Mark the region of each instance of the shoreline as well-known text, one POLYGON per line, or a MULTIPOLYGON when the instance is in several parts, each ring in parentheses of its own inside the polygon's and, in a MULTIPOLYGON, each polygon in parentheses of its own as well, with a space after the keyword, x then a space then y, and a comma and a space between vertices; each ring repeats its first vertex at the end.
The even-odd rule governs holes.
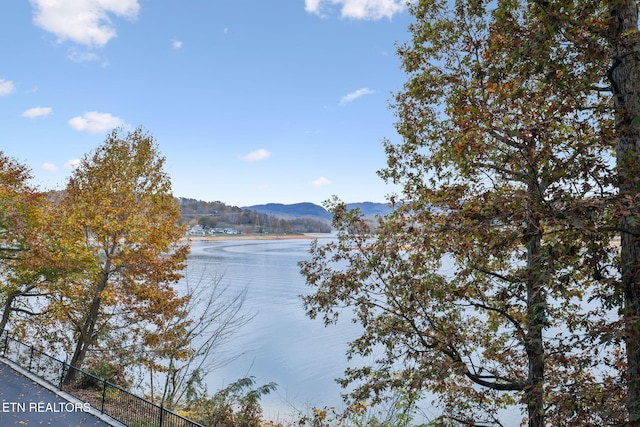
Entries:
MULTIPOLYGON (((317 235, 301 234, 287 234, 283 235, 273 234, 246 234, 244 235, 230 235, 208 236, 186 236, 184 239, 188 241, 222 241, 245 240, 280 240, 303 239, 313 239, 318 237, 317 235)), ((328 235, 331 233, 325 233, 328 235)))

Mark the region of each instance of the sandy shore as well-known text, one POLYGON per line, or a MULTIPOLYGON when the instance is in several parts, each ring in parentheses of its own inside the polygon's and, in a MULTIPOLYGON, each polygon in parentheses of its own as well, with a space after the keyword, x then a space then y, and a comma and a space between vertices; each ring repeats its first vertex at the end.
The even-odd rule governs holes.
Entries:
POLYGON ((192 241, 222 241, 245 240, 276 240, 299 239, 312 239, 318 237, 314 235, 296 234, 279 235, 273 234, 250 234, 244 235, 231 235, 209 236, 192 236, 186 237, 187 240, 192 241))

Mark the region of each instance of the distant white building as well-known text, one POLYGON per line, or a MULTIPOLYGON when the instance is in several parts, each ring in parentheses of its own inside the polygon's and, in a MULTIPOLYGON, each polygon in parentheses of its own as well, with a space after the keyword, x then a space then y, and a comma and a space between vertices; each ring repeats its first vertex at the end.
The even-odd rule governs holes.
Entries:
POLYGON ((195 225, 187 228, 187 235, 192 236, 213 236, 219 234, 238 235, 242 233, 233 228, 210 228, 204 227, 200 225, 195 225))
POLYGON ((195 225, 188 228, 187 233, 188 235, 197 236, 205 236, 206 234, 205 230, 204 229, 201 225, 195 225))

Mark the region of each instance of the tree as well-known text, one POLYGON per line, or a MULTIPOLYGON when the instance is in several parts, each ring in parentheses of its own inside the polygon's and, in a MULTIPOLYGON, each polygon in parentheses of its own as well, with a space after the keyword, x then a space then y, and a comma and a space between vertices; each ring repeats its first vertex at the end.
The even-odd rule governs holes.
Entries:
MULTIPOLYGON (((154 325, 160 326, 166 317, 180 310, 185 303, 185 298, 178 296, 173 286, 181 277, 189 247, 181 241, 186 231, 178 223, 180 215, 179 205, 172 195, 170 179, 163 169, 165 159, 159 153, 153 138, 139 129, 124 135, 117 129, 108 135, 104 143, 90 155, 85 156, 73 173, 58 207, 59 217, 56 225, 58 242, 56 247, 59 254, 66 254, 66 265, 78 270, 66 275, 57 285, 51 307, 60 321, 71 323, 74 332, 71 365, 80 368, 91 350, 95 351, 118 330, 125 330, 129 336, 138 336, 154 325)), ((73 378, 73 369, 66 381, 73 378)))
POLYGON ((619 282, 612 286, 620 303, 626 351, 628 390, 626 404, 630 422, 634 425, 640 424, 640 285, 640 205, 639 201, 640 187, 640 55, 640 36, 638 28, 638 2, 631 0, 576 2, 568 7, 564 2, 535 1, 536 12, 545 19, 547 31, 556 36, 563 36, 572 45, 582 47, 585 53, 573 67, 576 72, 598 68, 603 58, 607 60, 606 72, 600 74, 599 79, 593 79, 592 90, 611 94, 614 113, 613 131, 607 136, 615 146, 615 167, 614 184, 617 191, 616 200, 610 211, 615 226, 620 236, 619 282))
POLYGON ((198 219, 198 224, 204 227, 215 228, 217 225, 217 218, 213 216, 203 216, 199 218, 198 219))
POLYGON ((50 279, 53 270, 46 263, 42 251, 41 228, 43 224, 42 209, 45 202, 44 196, 27 183, 32 178, 28 168, 0 152, 0 291, 3 303, 2 316, 0 320, 0 330, 4 330, 8 325, 11 314, 16 312, 28 316, 37 314, 27 303, 28 298, 43 295, 42 281, 50 279))
POLYGON ((181 294, 187 299, 187 303, 177 312, 170 314, 160 328, 147 332, 144 336, 145 345, 141 349, 138 360, 144 360, 144 366, 148 371, 150 382, 150 392, 152 400, 159 400, 160 405, 173 410, 185 406, 185 403, 201 398, 202 389, 206 390, 202 382, 212 371, 234 360, 240 355, 226 355, 219 350, 241 327, 251 320, 251 316, 242 313, 246 290, 230 295, 228 287, 222 285, 220 277, 207 277, 205 270, 194 284, 187 273, 182 283, 184 289, 181 294))
POLYGON ((29 187, 28 182, 31 178, 30 171, 23 165, 8 157, 0 150, 0 255, 0 259, 4 261, 15 257, 17 252, 24 250, 24 238, 25 228, 23 210, 24 212, 24 199, 26 194, 33 193, 33 189, 29 187))
POLYGON ((331 205, 338 242, 312 246, 310 260, 301 264, 308 283, 318 289, 304 300, 311 318, 321 314, 327 324, 336 321, 344 306, 352 307, 364 333, 351 344, 350 354, 368 357, 382 352, 370 365, 348 369, 342 384, 357 383, 353 399, 375 399, 388 389, 403 387, 416 394, 426 390, 436 394, 445 420, 469 425, 500 424, 499 409, 522 404, 529 426, 618 424, 627 420, 619 399, 626 391, 620 380, 625 363, 618 349, 623 334, 607 309, 621 300, 614 263, 617 252, 611 242, 617 231, 614 206, 617 196, 613 156, 617 129, 615 110, 599 85, 608 78, 610 53, 595 29, 607 27, 607 4, 596 2, 455 1, 422 1, 409 6, 417 21, 409 27, 413 40, 397 50, 409 79, 396 98, 397 127, 402 143, 385 142, 389 166, 379 173, 387 181, 400 185, 401 194, 390 198, 396 210, 381 221, 375 236, 360 216, 335 199, 331 205))
POLYGON ((271 382, 254 388, 256 381, 254 377, 244 377, 230 384, 211 397, 204 396, 194 402, 190 402, 190 407, 186 410, 194 412, 193 418, 204 426, 229 427, 259 427, 261 423, 262 408, 259 400, 277 389, 277 384, 271 382))
POLYGON ((630 421, 635 425, 640 424, 640 180, 640 54, 640 33, 638 29, 638 5, 636 1, 617 0, 608 2, 608 14, 609 18, 605 33, 601 33, 601 37, 609 43, 610 65, 607 76, 613 96, 616 113, 615 131, 616 151, 617 181, 619 200, 615 214, 621 234, 621 254, 620 258, 621 286, 624 297, 623 303, 628 372, 628 388, 627 405, 630 421))

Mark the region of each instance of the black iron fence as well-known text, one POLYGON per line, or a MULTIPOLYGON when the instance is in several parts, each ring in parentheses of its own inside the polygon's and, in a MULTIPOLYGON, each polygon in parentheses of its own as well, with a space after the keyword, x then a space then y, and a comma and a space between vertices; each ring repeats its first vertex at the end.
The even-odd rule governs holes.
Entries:
POLYGON ((204 427, 199 424, 127 391, 116 385, 76 368, 14 338, 9 336, 8 331, 0 331, 0 354, 25 369, 59 389, 71 394, 88 403, 101 412, 131 427, 204 427))

